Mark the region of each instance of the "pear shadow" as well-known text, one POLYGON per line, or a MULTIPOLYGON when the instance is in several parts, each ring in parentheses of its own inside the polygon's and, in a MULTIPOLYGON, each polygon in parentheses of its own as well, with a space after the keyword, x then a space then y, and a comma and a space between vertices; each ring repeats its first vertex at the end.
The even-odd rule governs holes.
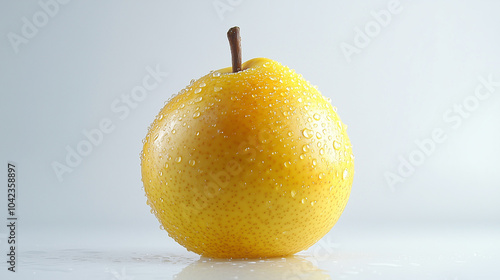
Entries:
POLYGON ((244 280, 260 280, 258 279, 272 280, 332 280, 331 276, 325 271, 320 269, 312 262, 301 256, 288 256, 290 257, 262 259, 240 259, 234 260, 218 259, 214 259, 202 257, 197 261, 187 266, 179 273, 173 277, 177 280, 190 280, 194 279, 217 280, 233 279, 244 280))

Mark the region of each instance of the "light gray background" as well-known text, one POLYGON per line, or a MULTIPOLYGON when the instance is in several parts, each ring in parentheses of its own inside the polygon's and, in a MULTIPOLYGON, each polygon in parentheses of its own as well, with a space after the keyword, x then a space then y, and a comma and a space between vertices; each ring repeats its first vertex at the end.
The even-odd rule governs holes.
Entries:
MULTIPOLYGON (((8 37, 9 33, 21 34, 24 16, 33 23, 33 15, 42 10, 37 1, 1 1, 0 6, 0 120, 0 162, 4 167, 9 160, 18 164, 18 213, 21 231, 58 228, 100 229, 121 228, 139 228, 157 230, 158 222, 149 212, 141 185, 139 155, 148 126, 170 96, 185 87, 191 79, 200 77, 212 70, 230 66, 230 55, 226 35, 228 28, 238 24, 242 31, 243 60, 259 57, 271 58, 295 69, 331 99, 343 121, 347 124, 355 155, 355 177, 350 200, 338 226, 353 224, 411 224, 424 227, 430 224, 497 224, 500 220, 500 162, 500 86, 455 128, 443 118, 443 114, 472 96, 482 77, 500 81, 500 40, 498 35, 500 2, 494 1, 400 1, 401 10, 372 38, 370 43, 348 59, 340 47, 343 43, 355 46, 356 27, 362 29, 375 20, 370 11, 387 10, 389 1, 107 1, 75 1, 59 5, 59 11, 25 44, 20 44, 17 54, 8 37), (110 118, 115 127, 81 163, 59 181, 51 165, 55 161, 64 163, 68 145, 73 148, 84 139, 83 130, 96 129, 103 118, 110 118), (435 128, 442 129, 447 138, 402 182, 390 187, 384 175, 389 171, 397 175, 401 157, 406 158, 417 149, 415 141, 430 137, 435 128), (112 103, 141 83, 149 67, 157 67, 170 74, 123 120, 111 108, 112 103), (232 8, 219 15, 213 5, 219 2, 232 8)), ((6 219, 6 190, 2 188, 0 218, 6 219)), ((6 182, 6 167, 0 173, 0 182, 6 182)))

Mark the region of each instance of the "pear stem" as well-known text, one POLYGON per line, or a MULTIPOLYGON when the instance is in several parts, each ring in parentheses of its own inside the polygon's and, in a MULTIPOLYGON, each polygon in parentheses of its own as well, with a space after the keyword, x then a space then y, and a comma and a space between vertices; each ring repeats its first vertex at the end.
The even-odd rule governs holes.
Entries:
POLYGON ((233 73, 235 73, 241 71, 242 65, 241 45, 240 30, 238 26, 237 26, 230 28, 229 31, 228 30, 227 35, 229 42, 231 51, 232 63, 232 69, 233 73))

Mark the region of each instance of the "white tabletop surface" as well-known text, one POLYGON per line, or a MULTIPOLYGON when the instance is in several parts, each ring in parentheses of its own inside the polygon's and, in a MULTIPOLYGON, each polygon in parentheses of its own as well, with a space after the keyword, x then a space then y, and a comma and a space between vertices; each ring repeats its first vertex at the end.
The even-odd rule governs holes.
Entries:
POLYGON ((340 223, 320 241, 307 250, 285 258, 236 260, 225 260, 204 258, 189 252, 177 244, 164 232, 158 229, 107 229, 87 231, 83 229, 63 230, 42 230, 21 235, 19 240, 23 241, 18 253, 17 273, 8 273, 3 262, 0 274, 3 279, 111 279, 119 280, 160 279, 282 279, 290 280, 309 279, 431 279, 453 280, 468 279, 495 279, 500 272, 500 226, 480 225, 406 225, 376 225, 364 224, 352 225, 340 223))

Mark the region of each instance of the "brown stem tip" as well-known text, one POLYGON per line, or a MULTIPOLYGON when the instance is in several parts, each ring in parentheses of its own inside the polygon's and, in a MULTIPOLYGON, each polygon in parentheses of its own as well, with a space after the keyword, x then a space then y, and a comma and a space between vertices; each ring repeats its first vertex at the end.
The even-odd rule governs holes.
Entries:
POLYGON ((233 73, 235 73, 241 71, 242 65, 241 47, 240 28, 236 26, 231 28, 228 30, 227 35, 229 42, 231 51, 232 63, 232 69, 233 73))

